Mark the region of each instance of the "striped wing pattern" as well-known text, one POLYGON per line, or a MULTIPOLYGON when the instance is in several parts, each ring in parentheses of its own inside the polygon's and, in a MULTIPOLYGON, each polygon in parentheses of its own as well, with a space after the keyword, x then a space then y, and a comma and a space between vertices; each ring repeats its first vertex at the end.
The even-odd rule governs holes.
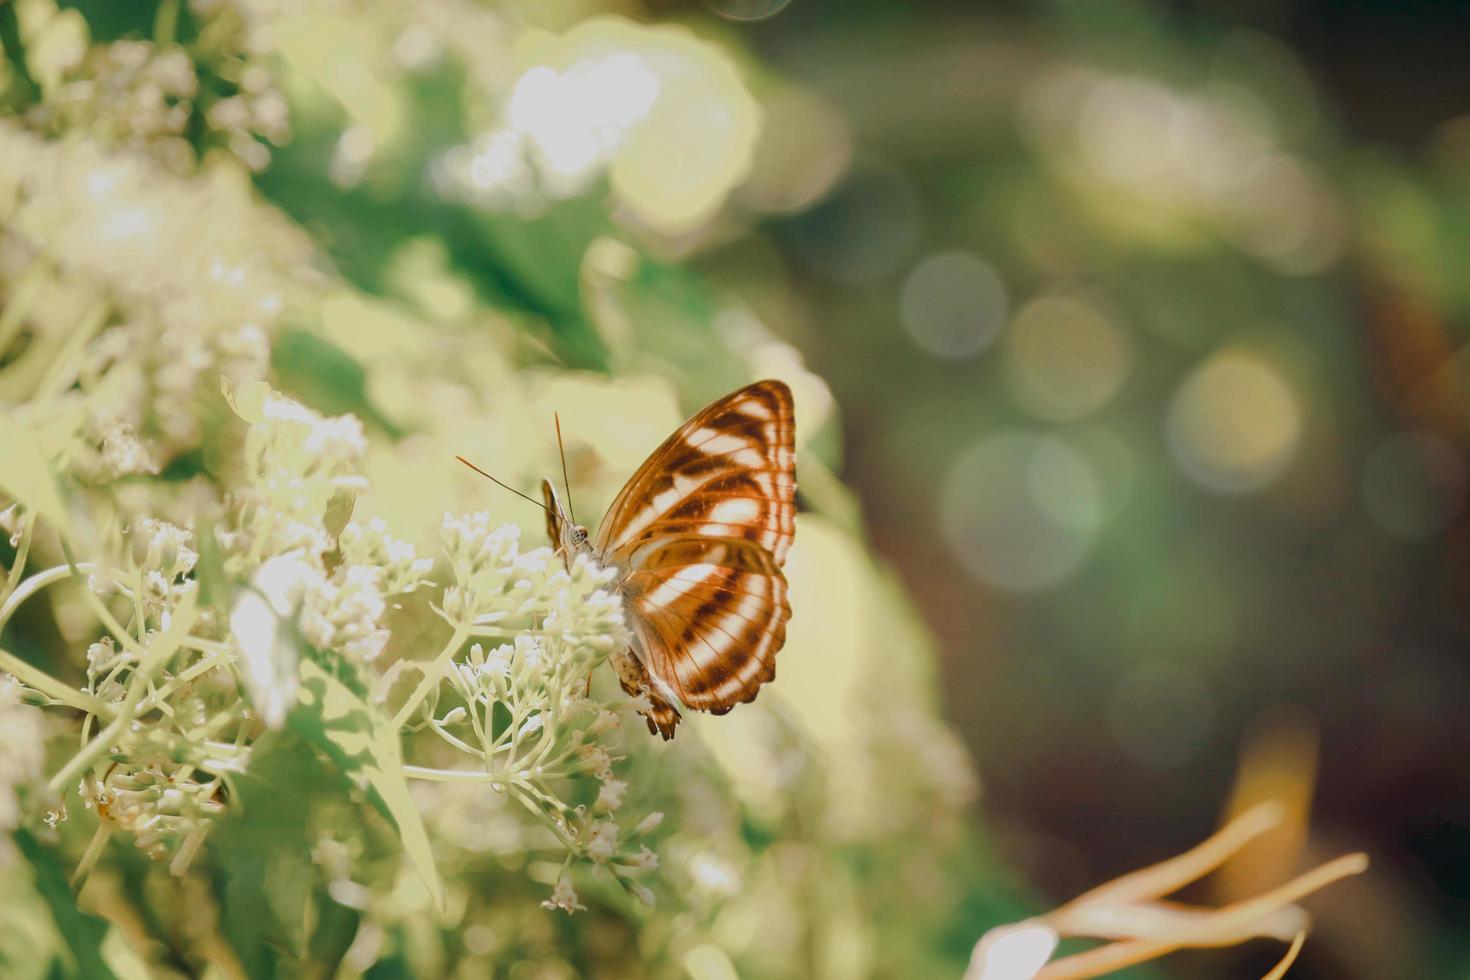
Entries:
POLYGON ((795 508, 794 416, 790 391, 781 381, 766 380, 742 388, 714 402, 686 422, 652 453, 615 499, 601 525, 592 551, 605 563, 622 569, 620 584, 634 637, 634 657, 614 662, 625 690, 648 695, 653 706, 647 717, 650 729, 670 739, 679 719, 674 699, 690 708, 720 714, 755 698, 761 686, 775 676, 775 656, 783 645, 790 612, 782 566, 794 536, 795 508))

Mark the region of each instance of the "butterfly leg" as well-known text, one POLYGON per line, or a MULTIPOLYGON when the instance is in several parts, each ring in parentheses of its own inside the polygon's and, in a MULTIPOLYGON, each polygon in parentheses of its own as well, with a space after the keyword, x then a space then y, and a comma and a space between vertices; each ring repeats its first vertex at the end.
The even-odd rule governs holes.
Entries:
POLYGON ((671 740, 681 717, 674 705, 655 690, 648 672, 640 658, 629 648, 613 654, 609 658, 625 692, 634 697, 643 696, 650 702, 650 709, 643 713, 650 732, 660 735, 664 740, 671 740))

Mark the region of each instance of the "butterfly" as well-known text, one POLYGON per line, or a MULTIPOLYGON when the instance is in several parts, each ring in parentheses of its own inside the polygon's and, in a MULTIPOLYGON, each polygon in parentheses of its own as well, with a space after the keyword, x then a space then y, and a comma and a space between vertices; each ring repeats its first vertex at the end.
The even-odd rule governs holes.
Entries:
POLYGON ((541 481, 549 535, 566 561, 581 552, 617 572, 612 585, 622 597, 632 645, 610 658, 624 691, 649 700, 645 717, 650 731, 671 740, 681 717, 676 705, 720 715, 756 697, 762 685, 772 680, 791 614, 783 565, 795 534, 795 463, 793 402, 789 388, 780 381, 764 379, 714 401, 682 424, 646 459, 614 499, 593 538, 568 515, 550 480, 541 481))

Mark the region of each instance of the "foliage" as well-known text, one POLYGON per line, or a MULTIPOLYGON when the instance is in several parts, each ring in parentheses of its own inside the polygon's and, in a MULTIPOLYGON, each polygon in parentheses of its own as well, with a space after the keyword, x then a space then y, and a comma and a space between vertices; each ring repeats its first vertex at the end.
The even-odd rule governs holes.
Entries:
POLYGON ((965 754, 933 714, 928 642, 855 533, 850 502, 830 474, 831 398, 795 353, 674 257, 691 229, 712 222, 750 168, 761 112, 731 53, 685 28, 601 18, 564 32, 522 30, 517 12, 446 0, 290 5, 251 0, 67 5, 28 0, 0 5, 0 404, 0 520, 9 536, 0 626, 0 821, 16 842, 5 850, 0 962, 12 976, 483 975, 529 961, 539 976, 908 976, 961 967, 974 936, 950 923, 978 906, 1002 917, 962 823, 975 783, 965 754), (451 459, 462 451, 519 485, 553 469, 552 409, 563 415, 572 483, 583 505, 603 503, 688 404, 775 369, 796 388, 808 500, 789 568, 796 611, 778 685, 727 718, 696 721, 668 748, 649 738, 601 661, 627 638, 607 571, 527 542, 540 516, 506 494, 489 497, 451 459), (680 165, 661 150, 713 104, 729 111, 724 143, 680 165), (612 90, 604 115, 557 113, 612 90))

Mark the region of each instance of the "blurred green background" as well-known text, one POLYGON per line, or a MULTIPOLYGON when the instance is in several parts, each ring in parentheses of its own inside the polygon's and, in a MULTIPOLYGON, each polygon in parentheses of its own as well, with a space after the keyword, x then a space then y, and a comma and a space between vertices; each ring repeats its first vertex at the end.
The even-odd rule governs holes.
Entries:
MULTIPOLYGON (((816 204, 702 260, 793 334, 844 407, 844 474, 859 490, 877 547, 897 564, 943 647, 946 705, 979 761, 984 825, 1006 857, 1058 900, 1203 835, 1230 794, 1243 742, 1289 729, 1321 738, 1311 850, 1366 849, 1374 870, 1317 902, 1318 930, 1294 976, 1466 976, 1464 920, 1470 889, 1470 673, 1470 525, 1466 525, 1470 184, 1470 80, 1458 46, 1470 33, 1470 7, 1427 3, 858 4, 832 10, 800 1, 750 32, 770 63, 830 101, 852 141, 847 174, 816 204)), ((1216 975, 1221 959, 1178 957, 1178 976, 1216 975)), ((1264 955, 1218 974, 1245 977, 1264 955)))
MULTIPOLYGON (((1470 673, 1470 526, 1466 526, 1470 183, 1470 80, 1459 46, 1470 33, 1470 7, 1427 2, 866 4, 796 4, 749 32, 770 63, 830 101, 851 139, 848 172, 816 204, 702 260, 792 332, 844 407, 844 474, 859 490, 877 547, 896 563, 942 644, 947 708, 979 761, 984 825, 1004 854, 1057 900, 1203 835, 1230 794, 1244 740, 1286 728, 1320 737, 1311 850, 1368 849, 1374 870, 1317 903, 1318 929, 1294 976, 1466 976, 1464 920, 1470 889, 1470 673)), ((1221 958, 1177 957, 1177 976, 1215 976, 1221 958)), ((1217 974, 1244 977, 1269 963, 1263 954, 1217 974)))
MULTIPOLYGON (((489 306, 499 351, 513 363, 663 377, 689 409, 756 373, 794 376, 811 454, 801 474, 806 501, 889 559, 938 642, 945 713, 975 756, 982 788, 971 830, 1049 906, 1200 841, 1254 785, 1311 801, 1308 833, 1214 896, 1225 898, 1347 849, 1370 852, 1373 870, 1311 901, 1317 928, 1293 974, 1304 979, 1470 976, 1470 671, 1470 497, 1467 332, 1470 308, 1470 6, 1414 2, 848 2, 753 0, 276 5, 93 2, 54 5, 82 15, 94 43, 167 34, 220 56, 200 69, 194 110, 174 127, 166 78, 158 103, 79 104, 87 119, 33 115, 46 64, 7 62, 6 104, 36 129, 71 127, 167 155, 227 151, 251 170, 253 186, 312 236, 336 275, 446 331, 489 306), (257 59, 279 72, 270 86, 248 74, 257 59)), ((395 438, 428 410, 355 306, 276 335, 270 363, 284 387, 324 411, 355 411, 395 438)), ((1177 956, 1158 969, 1176 977, 1259 976, 1280 952, 1264 945, 1177 956)), ((596 444, 597 395, 580 388, 537 396, 596 444)), ((950 957, 994 923, 977 898, 946 926, 950 957)), ((0 38, 11 52, 26 38, 26 3, 0 3, 0 38)), ((573 452, 574 480, 607 482, 619 475, 592 452, 573 452)), ((47 43, 59 78, 77 66, 54 35, 47 43)), ((399 498, 435 497, 408 473, 399 498)))

